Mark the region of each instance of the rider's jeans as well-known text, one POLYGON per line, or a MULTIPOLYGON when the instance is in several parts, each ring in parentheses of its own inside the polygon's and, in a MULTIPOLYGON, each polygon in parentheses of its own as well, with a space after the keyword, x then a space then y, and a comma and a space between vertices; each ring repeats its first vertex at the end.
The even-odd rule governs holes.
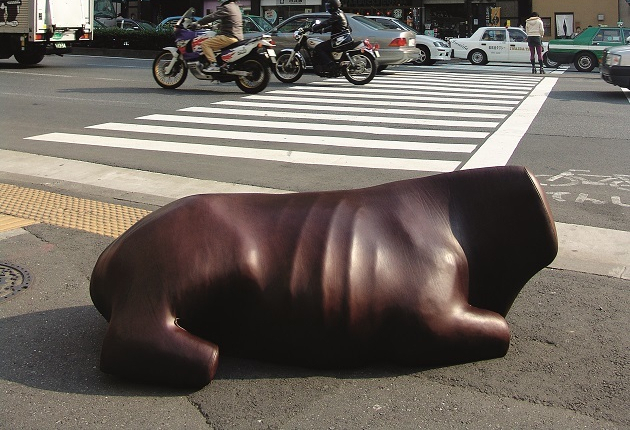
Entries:
POLYGON ((201 45, 203 52, 207 59, 212 63, 216 62, 214 51, 230 45, 237 42, 238 39, 231 37, 223 35, 216 35, 218 36, 211 37, 203 41, 201 45))

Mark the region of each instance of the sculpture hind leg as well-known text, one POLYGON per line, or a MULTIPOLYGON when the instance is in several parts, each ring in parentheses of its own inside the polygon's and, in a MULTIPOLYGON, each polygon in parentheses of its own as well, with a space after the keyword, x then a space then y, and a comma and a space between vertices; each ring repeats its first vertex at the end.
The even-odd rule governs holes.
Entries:
POLYGON ((193 335, 177 325, 173 317, 169 322, 167 319, 146 321, 137 312, 135 318, 126 318, 113 315, 103 343, 100 367, 104 372, 146 382, 166 384, 183 387, 200 387, 209 383, 214 377, 218 363, 218 346, 193 335))

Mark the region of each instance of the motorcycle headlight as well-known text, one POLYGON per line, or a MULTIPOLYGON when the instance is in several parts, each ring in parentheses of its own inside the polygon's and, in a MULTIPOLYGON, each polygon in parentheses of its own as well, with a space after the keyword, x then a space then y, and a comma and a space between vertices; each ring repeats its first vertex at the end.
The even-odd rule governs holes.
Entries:
POLYGON ((298 40, 300 37, 300 32, 301 31, 297 30, 295 31, 294 32, 294 36, 293 36, 295 40, 298 40))

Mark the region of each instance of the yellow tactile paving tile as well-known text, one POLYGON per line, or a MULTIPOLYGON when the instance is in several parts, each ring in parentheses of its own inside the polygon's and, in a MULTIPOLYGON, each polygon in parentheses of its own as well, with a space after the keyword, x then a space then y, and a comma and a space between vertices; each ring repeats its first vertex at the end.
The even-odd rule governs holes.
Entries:
POLYGON ((151 211, 125 206, 78 198, 45 191, 6 184, 0 184, 0 214, 23 219, 32 223, 37 222, 77 229, 110 237, 117 237, 151 211))
POLYGON ((0 213, 0 232, 3 232, 12 230, 38 223, 37 221, 21 218, 3 214, 0 213))

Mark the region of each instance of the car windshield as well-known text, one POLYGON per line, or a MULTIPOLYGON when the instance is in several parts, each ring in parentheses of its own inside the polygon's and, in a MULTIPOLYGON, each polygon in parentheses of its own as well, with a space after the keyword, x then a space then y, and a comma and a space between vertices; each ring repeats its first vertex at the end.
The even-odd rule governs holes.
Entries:
POLYGON ((263 31, 267 32, 271 30, 272 28, 271 24, 263 18, 259 16, 250 16, 248 17, 259 26, 263 31))
POLYGON ((377 30, 391 30, 391 29, 376 21, 359 15, 355 15, 351 17, 352 19, 359 22, 372 29, 377 30))
POLYGON ((397 19, 391 19, 384 18, 380 19, 376 19, 376 21, 391 29, 395 29, 399 30, 416 32, 416 30, 397 19))

